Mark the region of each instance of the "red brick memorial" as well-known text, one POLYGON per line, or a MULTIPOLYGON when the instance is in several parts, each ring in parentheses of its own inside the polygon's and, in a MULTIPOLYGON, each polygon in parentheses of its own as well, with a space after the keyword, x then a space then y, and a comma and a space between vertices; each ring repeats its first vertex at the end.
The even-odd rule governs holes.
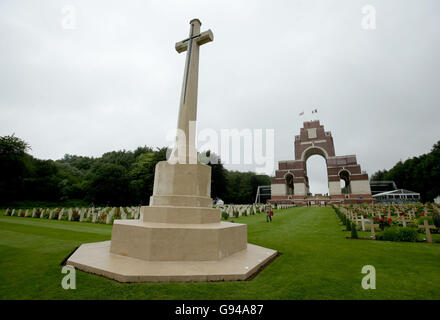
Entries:
POLYGON ((324 126, 320 124, 319 120, 312 121, 304 122, 304 126, 300 130, 300 134, 295 136, 294 149, 295 160, 279 161, 278 168, 271 183, 271 203, 286 204, 294 204, 299 206, 362 203, 373 203, 376 201, 372 198, 368 174, 362 171, 360 166, 357 162, 356 155, 350 155, 336 156, 332 135, 330 131, 325 131, 324 126), (320 155, 326 159, 329 193, 328 195, 316 195, 312 196, 309 191, 309 184, 306 163, 308 158, 313 155, 320 155), (341 179, 345 181, 345 193, 342 192, 340 181, 341 179))

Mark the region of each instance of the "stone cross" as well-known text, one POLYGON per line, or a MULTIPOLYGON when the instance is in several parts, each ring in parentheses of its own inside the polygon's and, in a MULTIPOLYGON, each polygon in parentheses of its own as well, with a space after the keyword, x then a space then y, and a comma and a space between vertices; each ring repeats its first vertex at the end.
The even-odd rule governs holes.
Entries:
POLYGON ((372 239, 375 240, 376 240, 375 229, 375 227, 379 227, 379 224, 374 224, 374 222, 371 218, 370 220, 371 234, 372 239))
POLYGON ((406 222, 407 224, 407 221, 405 217, 403 216, 401 216, 401 219, 403 227, 406 227, 407 226, 406 222))
POLYGON ((434 226, 429 224, 427 219, 425 219, 423 225, 419 225, 418 228, 424 228, 426 231, 427 242, 430 243, 432 243, 432 241, 430 229, 434 229, 436 227, 434 226))
POLYGON ((190 20, 190 32, 188 38, 175 44, 175 48, 178 53, 187 51, 184 75, 182 87, 180 104, 178 118, 176 145, 171 156, 180 163, 193 164, 197 163, 197 153, 195 147, 195 123, 197 115, 197 102, 198 80, 199 58, 199 46, 209 42, 213 41, 213 34, 211 30, 200 33, 201 22, 197 19, 190 20))
POLYGON ((358 218, 358 222, 360 219, 362 231, 365 231, 365 221, 367 221, 361 213, 360 218, 358 218))
POLYGON ((58 220, 62 220, 61 219, 63 215, 65 210, 64 209, 63 207, 59 213, 58 218, 58 220))

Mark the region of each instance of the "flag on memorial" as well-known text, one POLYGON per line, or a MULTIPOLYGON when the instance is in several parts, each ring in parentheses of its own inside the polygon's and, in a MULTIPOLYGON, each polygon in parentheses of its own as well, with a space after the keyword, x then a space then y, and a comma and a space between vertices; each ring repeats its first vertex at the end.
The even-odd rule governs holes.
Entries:
POLYGON ((317 109, 313 109, 315 110, 312 110, 312 114, 315 113, 317 113, 317 109))
POLYGON ((299 112, 299 116, 300 116, 304 115, 304 111, 303 110, 300 114, 299 112))

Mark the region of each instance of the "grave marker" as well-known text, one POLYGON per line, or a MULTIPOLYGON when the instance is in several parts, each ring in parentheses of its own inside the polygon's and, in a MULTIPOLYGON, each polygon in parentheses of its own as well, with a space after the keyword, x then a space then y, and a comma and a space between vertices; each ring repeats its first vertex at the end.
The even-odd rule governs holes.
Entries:
POLYGON ((423 225, 419 225, 418 228, 425 229, 426 231, 427 242, 430 243, 432 243, 432 241, 430 229, 435 229, 436 227, 432 225, 429 225, 429 223, 427 219, 425 219, 423 225))
POLYGON ((375 227, 379 227, 379 224, 374 224, 374 220, 372 219, 370 219, 370 225, 369 223, 371 230, 370 228, 371 232, 371 238, 374 240, 376 240, 375 229, 375 227))

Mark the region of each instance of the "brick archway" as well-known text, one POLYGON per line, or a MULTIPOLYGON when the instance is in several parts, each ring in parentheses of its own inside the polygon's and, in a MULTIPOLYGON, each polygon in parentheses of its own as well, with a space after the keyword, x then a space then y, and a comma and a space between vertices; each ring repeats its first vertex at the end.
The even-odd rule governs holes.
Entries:
POLYGON ((286 195, 289 196, 293 196, 294 194, 294 177, 293 173, 289 172, 287 172, 284 176, 285 183, 286 189, 286 195))
MULTIPOLYGON (((325 172, 326 171, 328 171, 327 161, 328 157, 326 150, 320 147, 314 146, 307 148, 303 153, 301 157, 302 162, 303 160, 304 167, 304 171, 306 190, 306 195, 312 194, 311 193, 311 188, 310 186, 307 165, 309 158, 316 156, 321 157, 324 161, 325 172)), ((328 181, 328 176, 326 173, 326 177, 328 181)))
POLYGON ((301 156, 301 160, 305 162, 306 162, 308 158, 314 155, 320 155, 325 158, 326 161, 328 157, 328 155, 327 151, 323 148, 318 146, 311 146, 306 149, 303 152, 301 156))
POLYGON ((350 183, 351 181, 350 176, 351 176, 350 172, 346 169, 341 169, 338 173, 339 178, 345 182, 345 186, 344 187, 346 192, 343 192, 341 188, 341 192, 343 193, 350 194, 351 192, 351 187, 350 183))
POLYGON ((271 189, 272 193, 271 202, 286 203, 294 203, 298 205, 306 205, 313 197, 308 196, 309 190, 306 162, 309 157, 316 154, 323 156, 326 162, 327 170, 329 192, 329 196, 324 199, 327 203, 338 202, 350 202, 354 203, 365 202, 373 202, 371 195, 371 191, 367 174, 361 171, 361 167, 357 162, 355 155, 336 156, 334 147, 333 138, 330 131, 325 131, 324 126, 319 123, 319 119, 314 121, 304 122, 304 126, 300 130, 300 134, 295 136, 294 149, 295 160, 279 161, 278 167, 272 180, 271 189), (348 198, 342 193, 340 183, 340 173, 343 169, 348 173, 350 190, 351 192, 348 198), (287 172, 292 172, 293 176, 294 193, 293 197, 287 196, 284 177, 287 172))

